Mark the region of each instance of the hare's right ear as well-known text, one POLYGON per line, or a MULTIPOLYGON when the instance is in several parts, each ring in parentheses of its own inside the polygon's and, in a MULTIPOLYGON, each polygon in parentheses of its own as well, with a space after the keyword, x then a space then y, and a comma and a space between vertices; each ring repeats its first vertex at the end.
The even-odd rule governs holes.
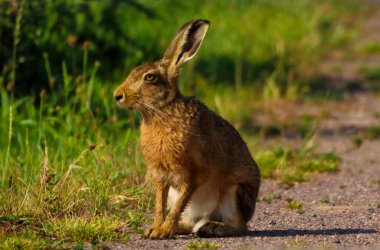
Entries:
POLYGON ((196 19, 197 20, 192 20, 183 25, 174 38, 165 53, 163 59, 169 63, 169 74, 176 75, 183 64, 184 63, 189 60, 195 55, 203 40, 210 24, 210 22, 206 20, 196 19))

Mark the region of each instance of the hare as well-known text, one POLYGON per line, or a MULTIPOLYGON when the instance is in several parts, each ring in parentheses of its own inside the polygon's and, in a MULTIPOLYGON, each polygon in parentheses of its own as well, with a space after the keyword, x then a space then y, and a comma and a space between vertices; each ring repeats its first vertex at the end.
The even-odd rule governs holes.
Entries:
POLYGON ((140 112, 142 116, 141 131, 141 141, 142 151, 147 167, 147 177, 155 190, 156 194, 154 223, 145 233, 146 237, 153 239, 173 238, 177 234, 187 234, 196 233, 200 236, 209 237, 228 236, 242 234, 247 230, 246 225, 254 213, 260 182, 260 172, 245 143, 234 127, 221 117, 208 109, 205 105, 193 97, 185 97, 179 92, 178 79, 182 65, 195 55, 201 44, 210 25, 209 21, 199 19, 188 22, 182 26, 167 49, 162 59, 158 61, 146 63, 135 68, 119 87, 115 89, 114 96, 119 106, 134 109, 140 112), (166 215, 166 208, 170 209, 166 215))

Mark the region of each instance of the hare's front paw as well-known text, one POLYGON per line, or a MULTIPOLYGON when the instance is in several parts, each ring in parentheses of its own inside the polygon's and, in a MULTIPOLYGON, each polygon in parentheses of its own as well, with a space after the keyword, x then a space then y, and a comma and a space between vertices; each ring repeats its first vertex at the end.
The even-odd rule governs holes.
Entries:
POLYGON ((164 224, 160 227, 152 227, 148 229, 145 231, 145 235, 147 238, 154 239, 165 239, 174 238, 175 232, 174 226, 168 225, 169 224, 164 224))
POLYGON ((154 239, 166 239, 173 238, 175 234, 175 230, 174 229, 165 227, 166 228, 160 227, 151 227, 145 231, 145 235, 147 238, 154 239))
POLYGON ((145 237, 154 239, 158 237, 153 237, 157 235, 158 235, 158 231, 160 231, 160 227, 155 227, 153 226, 151 227, 147 229, 146 228, 145 234, 144 232, 145 237))

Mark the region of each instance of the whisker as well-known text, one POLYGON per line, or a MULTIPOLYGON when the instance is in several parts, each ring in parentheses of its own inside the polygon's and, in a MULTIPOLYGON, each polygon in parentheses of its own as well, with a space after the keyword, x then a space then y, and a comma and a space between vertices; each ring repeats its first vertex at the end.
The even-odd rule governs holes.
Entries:
POLYGON ((163 112, 152 105, 150 104, 144 103, 140 101, 137 102, 146 108, 153 113, 157 115, 158 119, 160 119, 161 122, 165 122, 165 120, 163 120, 168 118, 167 114, 163 113, 163 112))

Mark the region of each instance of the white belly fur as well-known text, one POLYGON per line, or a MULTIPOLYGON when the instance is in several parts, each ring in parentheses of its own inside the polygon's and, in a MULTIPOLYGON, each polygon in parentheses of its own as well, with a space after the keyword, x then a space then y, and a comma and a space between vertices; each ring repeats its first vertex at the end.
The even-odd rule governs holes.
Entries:
MULTIPOLYGON (((227 225, 235 225, 238 215, 236 200, 236 195, 237 185, 231 187, 223 193, 223 197, 220 197, 220 193, 218 188, 206 183, 198 188, 193 194, 189 202, 181 216, 182 221, 192 226, 193 228, 193 232, 197 232, 200 227, 210 220, 210 216, 217 214, 221 218, 223 223, 227 225)), ((170 186, 168 198, 168 208, 170 209, 174 204, 178 196, 178 190, 170 186)))

